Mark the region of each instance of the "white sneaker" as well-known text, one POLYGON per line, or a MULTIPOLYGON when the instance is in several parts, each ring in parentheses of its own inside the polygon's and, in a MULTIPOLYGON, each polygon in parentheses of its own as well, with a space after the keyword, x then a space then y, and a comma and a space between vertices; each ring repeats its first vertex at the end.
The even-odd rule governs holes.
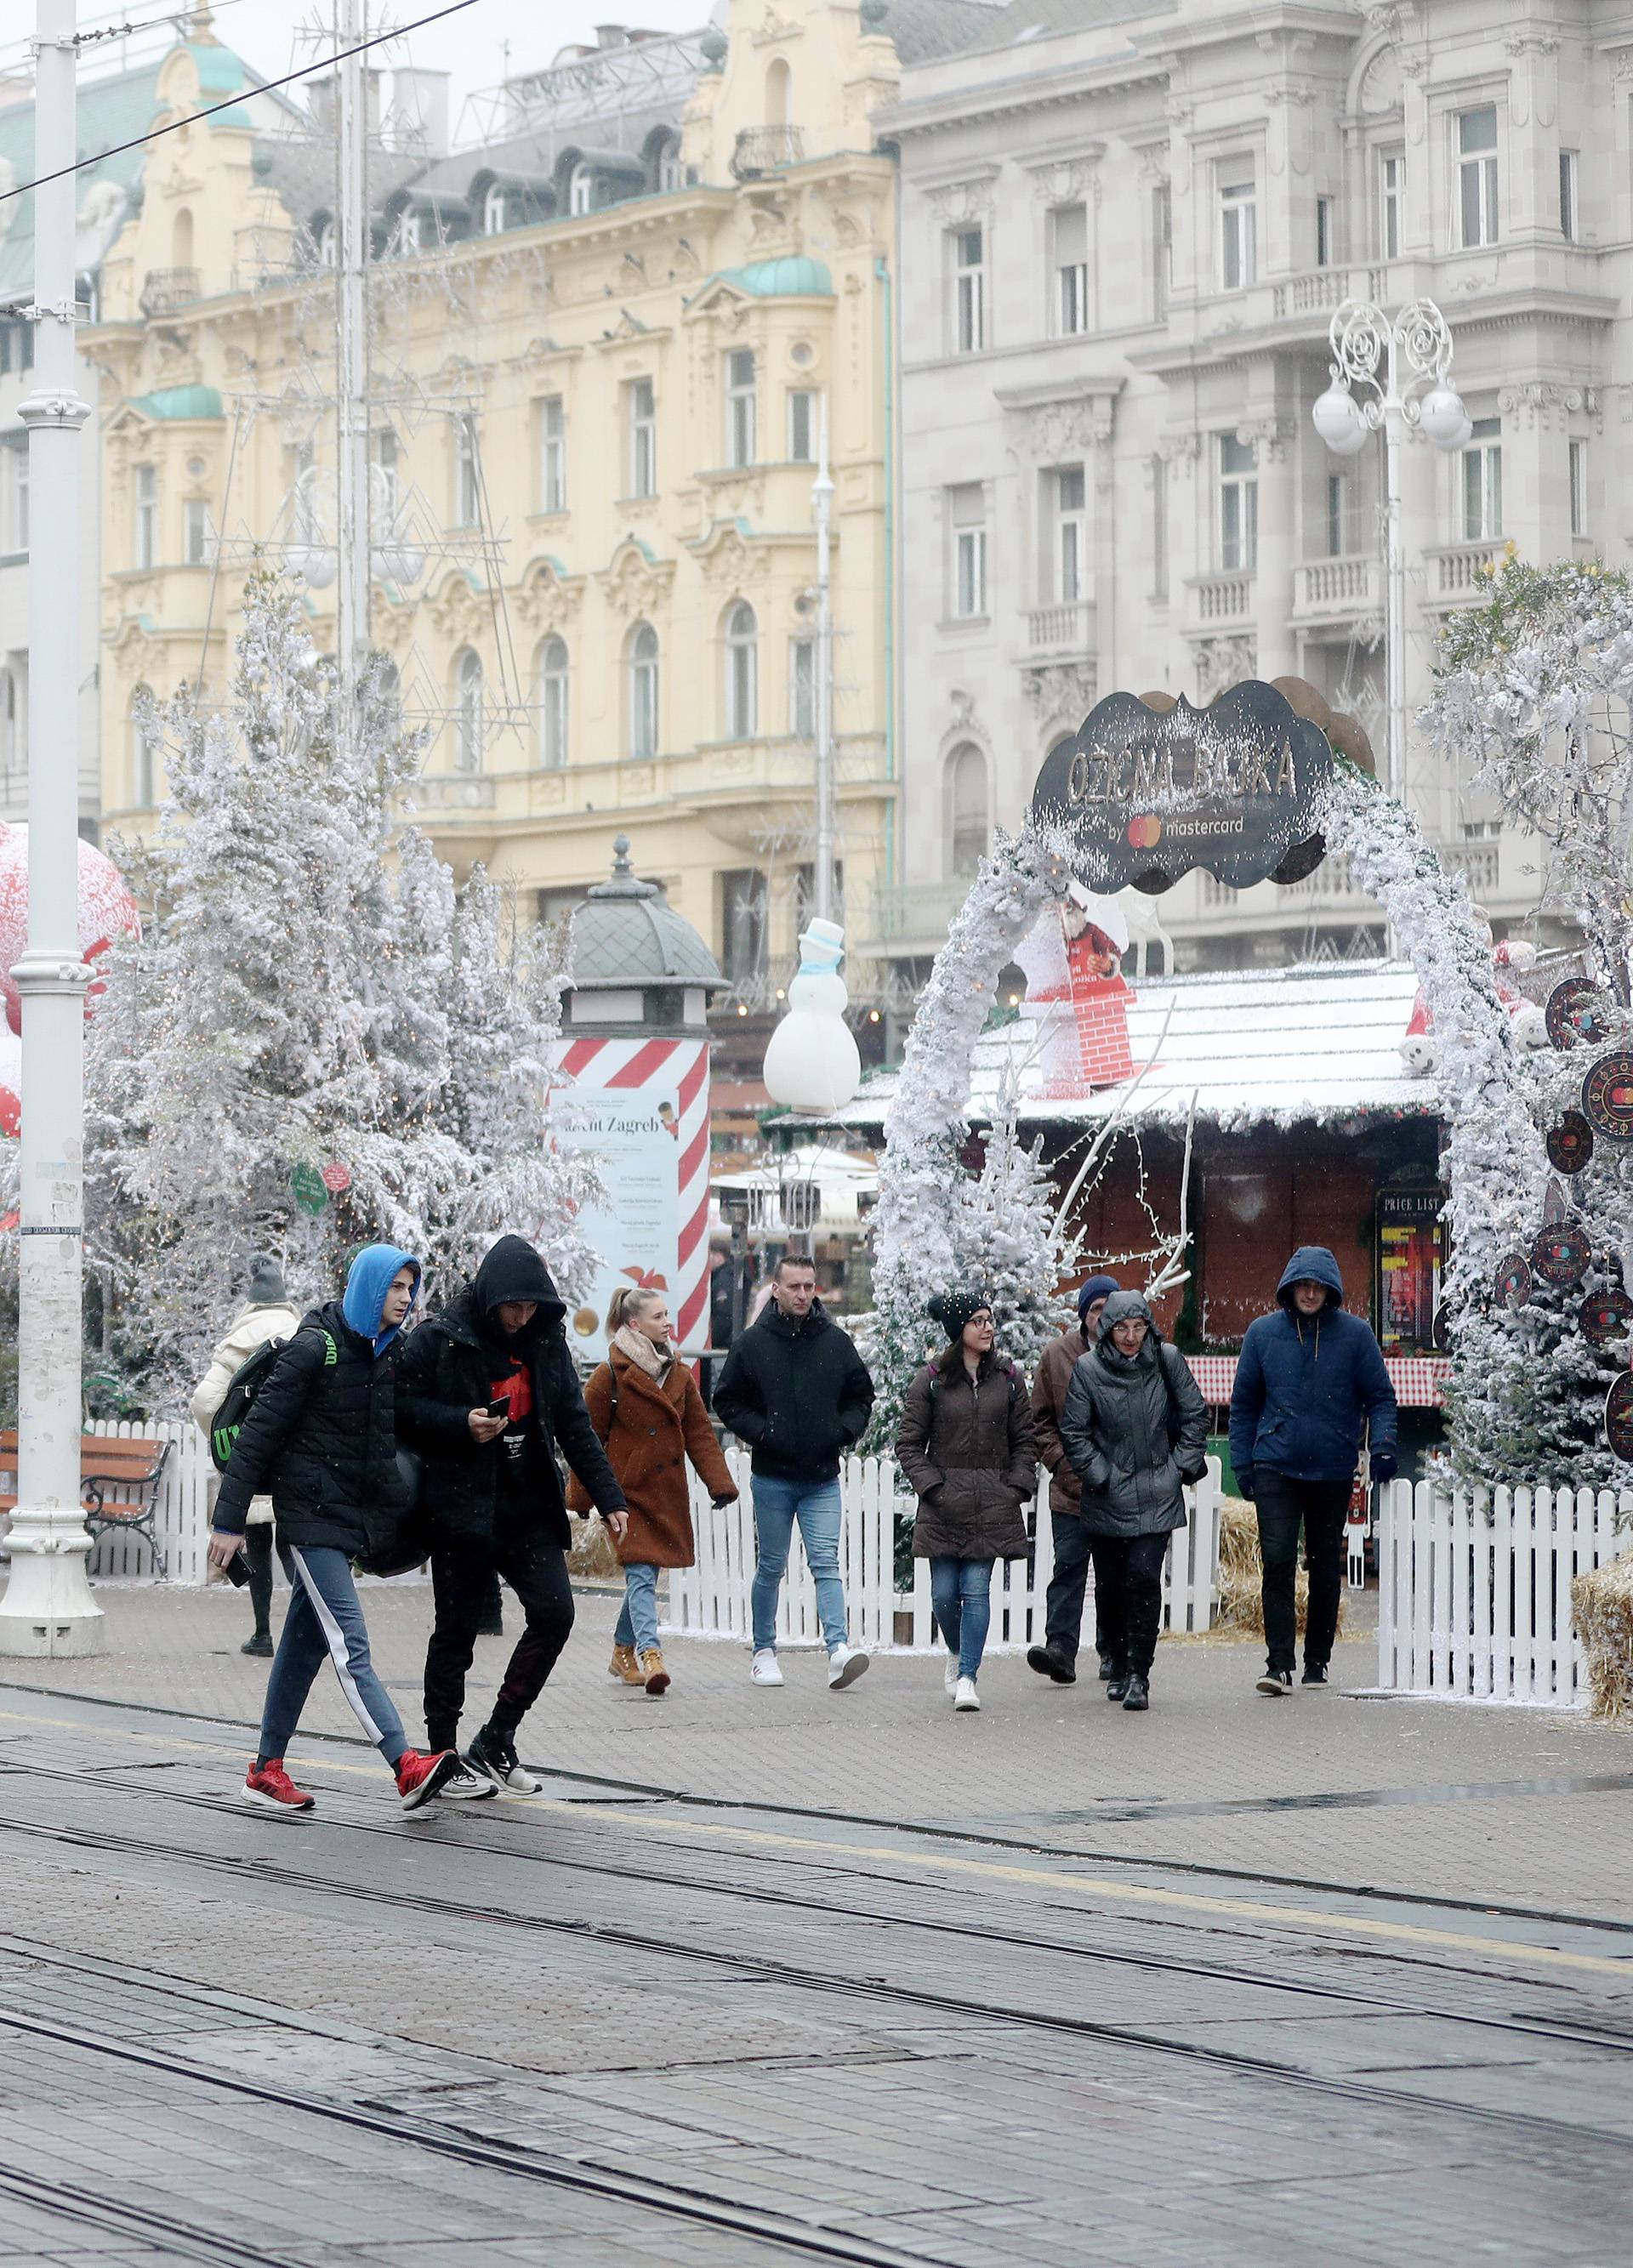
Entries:
POLYGON ((949 1653, 943 1672, 943 1683, 944 1691, 950 1699, 956 1693, 959 1683, 958 1656, 956 1653, 949 1653))
POLYGON ((974 1677, 958 1676, 954 1690, 954 1707, 957 1712, 979 1712, 981 1706, 974 1677))
POLYGON ((462 1757, 457 1767, 442 1783, 438 1792, 443 1800, 463 1801, 481 1800, 496 1797, 499 1791, 497 1782, 483 1772, 473 1770, 462 1757))
POLYGON ((774 1649, 756 1650, 752 1659, 750 1674, 752 1682, 760 1687, 781 1687, 785 1682, 774 1649))
POLYGON ((853 1683, 869 1667, 869 1657, 864 1650, 842 1644, 831 1652, 829 1658, 828 1684, 831 1690, 841 1690, 853 1683))

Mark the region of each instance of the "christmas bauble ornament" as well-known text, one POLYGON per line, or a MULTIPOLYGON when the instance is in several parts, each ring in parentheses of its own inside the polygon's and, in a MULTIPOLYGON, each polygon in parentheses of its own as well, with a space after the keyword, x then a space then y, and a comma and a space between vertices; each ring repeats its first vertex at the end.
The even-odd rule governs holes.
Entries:
POLYGON ((1605 1413, 1605 1427, 1607 1441, 1615 1455, 1622 1461, 1633 1462, 1633 1373, 1624 1373, 1615 1381, 1607 1396, 1605 1413))
POLYGON ((1592 1156, 1594 1139, 1592 1130, 1581 1111, 1567 1108, 1546 1136, 1546 1151, 1550 1163, 1557 1172, 1573 1175, 1584 1170, 1592 1156))
POLYGON ((1594 1133, 1614 1142, 1633 1142, 1633 1053, 1619 1049, 1599 1058, 1583 1079, 1582 1110, 1594 1133))
POLYGON ((833 923, 814 918, 800 939, 802 956, 799 970, 789 985, 787 1010, 767 1046, 762 1078, 772 1099, 809 1116, 831 1117, 853 1099, 861 1083, 860 1057, 855 1039, 844 1018, 848 995, 837 969, 844 951, 844 932, 833 923))
POLYGON ((1528 1300, 1532 1288, 1532 1273, 1529 1263, 1524 1255, 1512 1251, 1498 1262, 1495 1273, 1494 1288, 1497 1300, 1516 1309, 1528 1300))
POLYGON ((349 1167, 337 1161, 331 1161, 321 1169, 321 1178, 324 1187, 332 1196, 342 1193, 351 1187, 351 1178, 349 1167))
MULTIPOLYGON (((140 934, 140 923, 136 903, 114 863, 92 844, 81 838, 78 846, 78 940, 82 957, 93 963, 121 936, 140 934)), ((10 973, 26 948, 28 898, 27 827, 0 824, 0 998, 4 998, 5 1021, 14 1035, 21 1032, 21 999, 10 973)), ((94 982, 87 991, 87 1015, 106 986, 94 982)))
POLYGON ((1578 1044, 1600 1044, 1608 1034, 1607 1002, 1602 989, 1587 977, 1579 976, 1563 979, 1549 994, 1544 1011, 1547 1035, 1555 1048, 1564 1049, 1578 1044))
POLYGON ((1533 1241, 1530 1258, 1534 1275, 1548 1284, 1561 1287, 1578 1282, 1591 1259, 1591 1246, 1585 1233, 1578 1227, 1563 1224, 1545 1227, 1533 1241))
POLYGON ((1578 1323, 1583 1336, 1596 1347, 1605 1347, 1627 1336, 1633 1321, 1633 1301, 1624 1291, 1615 1290, 1585 1298, 1578 1307, 1578 1323))

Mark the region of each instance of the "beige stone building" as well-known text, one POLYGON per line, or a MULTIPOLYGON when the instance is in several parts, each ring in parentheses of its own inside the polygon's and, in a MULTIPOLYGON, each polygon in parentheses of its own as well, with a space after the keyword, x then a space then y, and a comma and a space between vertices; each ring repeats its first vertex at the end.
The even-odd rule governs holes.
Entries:
MULTIPOLYGON (((429 734, 417 806, 458 871, 479 860, 547 915, 604 873, 613 832, 629 832, 637 865, 712 941, 732 984, 716 1012, 747 1042, 786 979, 810 852, 815 704, 813 484, 823 431, 831 451, 839 850, 848 902, 869 905, 898 851, 901 822, 891 705, 894 529, 889 488, 894 176, 870 121, 898 90, 901 63, 937 51, 990 12, 964 1, 733 0, 719 27, 663 39, 606 30, 601 46, 512 79, 478 107, 477 141, 449 147, 443 84, 413 70, 381 79, 370 155, 373 633, 408 719, 429 734)), ((224 690, 244 577, 262 559, 304 575, 319 644, 334 640, 335 379, 332 88, 320 82, 307 109, 266 96, 150 144, 139 199, 104 262, 100 317, 85 346, 102 374, 102 739, 107 821, 139 829, 161 792, 160 758, 134 721, 141 688, 224 690)), ((246 74, 205 22, 159 70, 158 122, 230 98, 246 74)))

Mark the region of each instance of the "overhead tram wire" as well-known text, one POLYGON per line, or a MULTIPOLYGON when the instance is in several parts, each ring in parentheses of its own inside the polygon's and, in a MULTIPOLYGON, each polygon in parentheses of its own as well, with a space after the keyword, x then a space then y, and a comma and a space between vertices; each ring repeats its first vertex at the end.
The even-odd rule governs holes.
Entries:
POLYGON ((329 70, 344 59, 396 40, 477 4, 478 0, 451 0, 451 4, 410 22, 403 24, 272 80, 245 87, 225 99, 158 127, 129 140, 78 158, 75 163, 0 193, 0 202, 15 199, 50 181, 70 175, 209 118, 221 111, 241 107, 245 100, 259 93, 271 92, 329 70))

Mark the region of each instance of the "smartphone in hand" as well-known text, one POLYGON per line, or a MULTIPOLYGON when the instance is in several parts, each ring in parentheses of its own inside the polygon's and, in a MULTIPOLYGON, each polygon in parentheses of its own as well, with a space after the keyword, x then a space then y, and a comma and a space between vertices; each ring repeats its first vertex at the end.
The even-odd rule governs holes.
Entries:
POLYGON ((511 1414, 511 1406, 508 1397, 491 1400, 486 1406, 486 1414, 491 1418, 500 1418, 508 1419, 511 1414))
POLYGON ((227 1563, 222 1572, 229 1582, 236 1587, 243 1587, 248 1583, 250 1576, 247 1550, 240 1548, 227 1563))

